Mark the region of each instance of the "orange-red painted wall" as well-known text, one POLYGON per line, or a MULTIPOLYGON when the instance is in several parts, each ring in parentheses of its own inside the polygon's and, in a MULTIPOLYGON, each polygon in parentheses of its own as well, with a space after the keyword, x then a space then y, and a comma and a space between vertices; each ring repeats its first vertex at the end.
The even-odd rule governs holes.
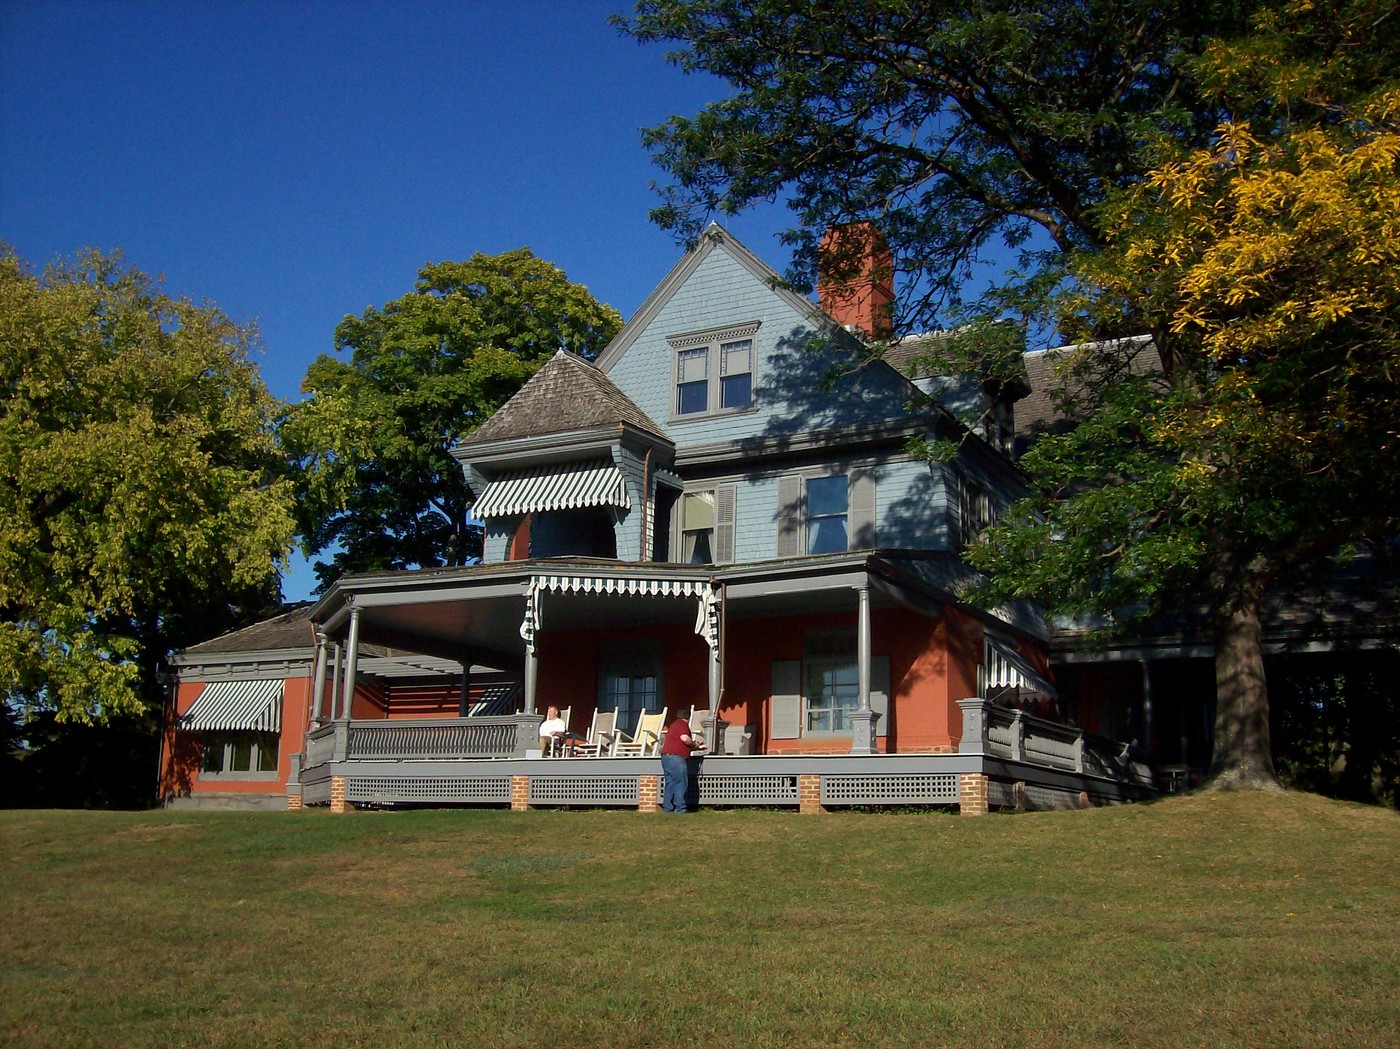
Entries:
POLYGON ((311 677, 294 677, 283 682, 282 721, 276 778, 247 780, 221 779, 202 780, 200 776, 200 733, 175 730, 176 717, 187 712, 207 685, 201 682, 182 682, 177 686, 174 708, 164 727, 160 789, 161 796, 189 793, 225 793, 276 794, 285 793, 290 771, 290 756, 302 752, 309 715, 309 701, 312 685, 311 677))
MULTIPOLYGON (((976 695, 977 667, 983 649, 980 622, 952 608, 937 620, 905 609, 882 609, 872 612, 872 652, 890 659, 891 710, 887 721, 878 727, 882 750, 905 753, 955 751, 961 736, 961 713, 957 700, 976 695)), ((757 725, 761 753, 848 753, 849 742, 840 738, 771 741, 769 720, 773 661, 803 659, 806 636, 813 631, 855 628, 855 613, 762 620, 731 619, 727 624, 721 716, 733 725, 757 725)), ((600 655, 618 650, 619 631, 543 631, 537 638, 539 670, 537 706, 572 707, 571 729, 585 732, 598 702, 600 655)), ((628 631, 627 638, 663 647, 663 701, 671 714, 688 712, 691 706, 708 707, 708 647, 688 626, 675 624, 628 631)))

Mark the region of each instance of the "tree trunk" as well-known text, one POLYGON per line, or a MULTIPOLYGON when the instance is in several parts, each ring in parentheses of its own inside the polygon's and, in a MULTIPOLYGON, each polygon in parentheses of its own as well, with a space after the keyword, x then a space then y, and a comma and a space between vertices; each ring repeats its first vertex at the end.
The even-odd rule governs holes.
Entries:
POLYGON ((1216 711, 1213 754, 1209 786, 1216 789, 1281 790, 1272 760, 1269 725, 1269 704, 1263 664, 1260 613, 1263 586, 1250 586, 1221 612, 1216 631, 1216 711))

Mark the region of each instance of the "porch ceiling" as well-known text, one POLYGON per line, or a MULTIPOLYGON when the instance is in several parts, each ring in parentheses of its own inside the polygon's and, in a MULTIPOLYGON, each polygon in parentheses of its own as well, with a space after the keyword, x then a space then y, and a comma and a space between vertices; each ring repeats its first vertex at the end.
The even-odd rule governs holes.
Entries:
POLYGON ((524 651, 519 629, 525 606, 524 593, 516 595, 467 598, 463 596, 402 604, 373 604, 361 606, 360 635, 362 640, 400 649, 457 660, 467 659, 506 668, 519 662, 524 651))
MULTIPOLYGON (((519 633, 526 606, 524 591, 516 594, 487 596, 465 593, 453 597, 397 604, 360 604, 360 634, 362 641, 458 660, 465 658, 507 669, 518 666, 524 658, 524 643, 519 633)), ((698 611, 695 597, 649 595, 545 592, 539 596, 540 630, 545 633, 568 630, 626 627, 660 623, 694 623, 698 611)))
MULTIPOLYGON (((698 610, 695 596, 626 591, 658 577, 658 565, 638 571, 635 566, 553 563, 546 565, 493 566, 351 579, 340 585, 312 613, 335 639, 346 639, 351 608, 359 611, 361 640, 394 649, 512 669, 523 665, 524 643, 520 635, 531 579, 583 577, 617 584, 615 589, 565 589, 542 587, 538 593, 538 632, 590 629, 624 629, 642 624, 694 623, 698 610)), ((892 578, 870 573, 863 554, 812 562, 730 567, 703 573, 681 566, 660 566, 660 575, 688 588, 704 584, 707 576, 723 580, 727 617, 737 620, 848 612, 854 617, 858 607, 857 587, 868 585, 872 608, 903 606, 937 616, 942 601, 920 584, 911 589, 892 578)))

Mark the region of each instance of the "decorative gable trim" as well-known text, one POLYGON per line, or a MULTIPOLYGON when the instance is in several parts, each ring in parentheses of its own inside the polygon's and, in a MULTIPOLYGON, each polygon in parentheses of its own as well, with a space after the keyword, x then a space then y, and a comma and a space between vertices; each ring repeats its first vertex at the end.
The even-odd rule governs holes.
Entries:
POLYGON ((682 349, 706 344, 721 339, 741 339, 754 337, 761 326, 761 319, 734 325, 727 325, 714 327, 699 331, 666 336, 666 340, 673 349, 682 349))

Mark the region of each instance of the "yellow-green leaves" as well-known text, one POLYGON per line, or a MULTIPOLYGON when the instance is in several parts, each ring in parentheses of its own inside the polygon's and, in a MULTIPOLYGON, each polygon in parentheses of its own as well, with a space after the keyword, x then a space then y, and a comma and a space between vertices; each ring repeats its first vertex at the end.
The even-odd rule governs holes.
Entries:
POLYGON ((21 705, 55 707, 61 718, 91 720, 140 711, 154 699, 155 668, 172 643, 187 643, 227 626, 233 605, 276 596, 276 563, 287 554, 293 530, 290 484, 283 475, 271 425, 277 408, 249 359, 257 337, 212 307, 171 298, 142 274, 124 268, 118 258, 90 254, 35 275, 9 250, 0 255, 0 688, 21 705))

